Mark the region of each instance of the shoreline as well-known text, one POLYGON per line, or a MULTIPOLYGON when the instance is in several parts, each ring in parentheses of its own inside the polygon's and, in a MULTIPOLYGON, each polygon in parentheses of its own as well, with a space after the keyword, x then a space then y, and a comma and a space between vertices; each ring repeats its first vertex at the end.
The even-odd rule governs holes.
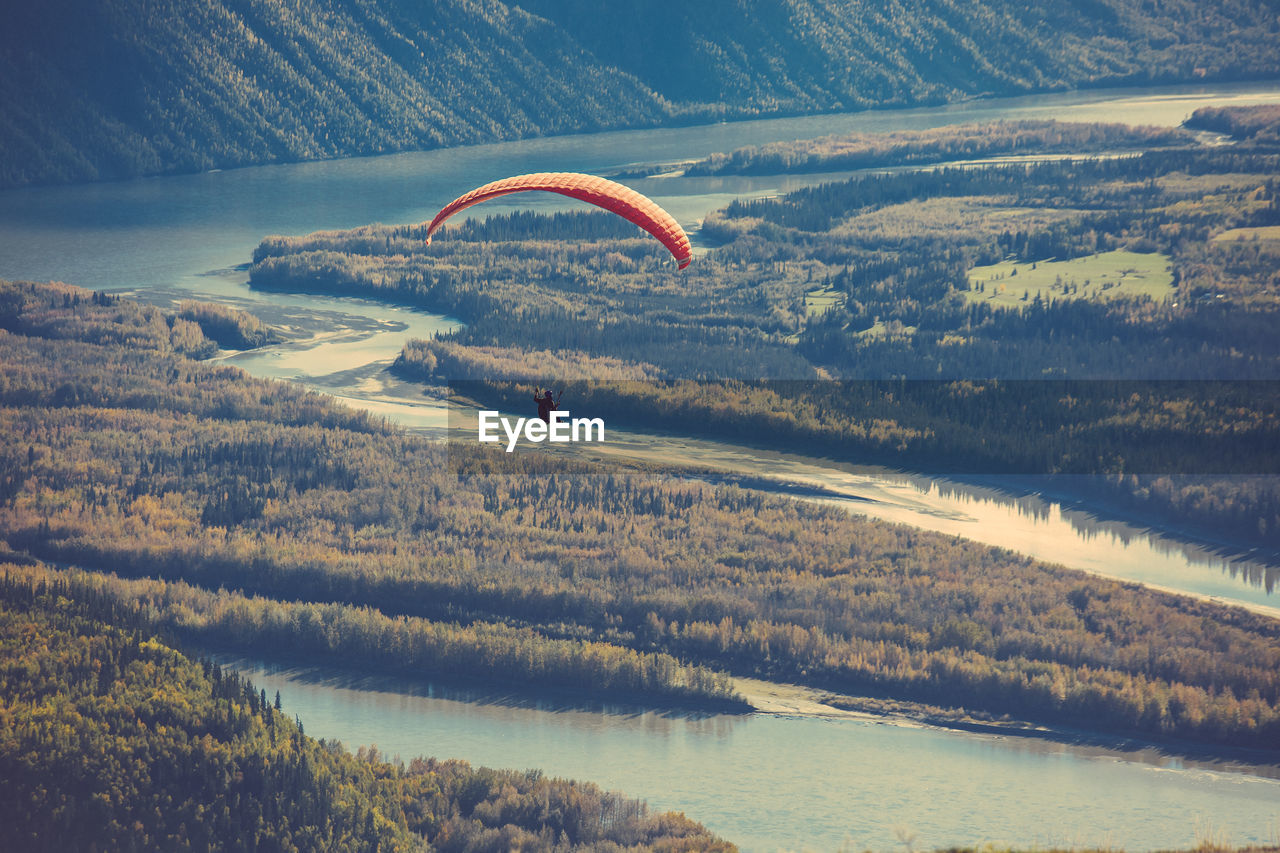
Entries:
MULTIPOLYGON (((621 690, 601 691, 589 687, 506 681, 496 678, 421 671, 363 662, 348 655, 319 655, 287 651, 272 653, 255 648, 207 642, 179 631, 160 629, 155 635, 194 661, 206 660, 238 670, 250 668, 284 672, 300 681, 353 690, 433 697, 471 704, 489 704, 558 712, 580 711, 628 716, 650 713, 662 716, 696 718, 725 717, 742 719, 757 715, 869 722, 905 728, 934 729, 1003 739, 1013 738, 1108 751, 1187 760, 1208 764, 1214 769, 1280 779, 1280 744, 1274 750, 1115 730, 1088 728, 1059 723, 1042 723, 993 712, 973 712, 888 696, 854 695, 823 687, 762 679, 725 672, 736 695, 730 698, 621 690)), ((9 552, 0 556, 17 565, 49 565, 58 569, 74 568, 69 564, 50 563, 25 553, 9 552)))
POLYGON ((949 98, 875 104, 854 109, 842 108, 766 111, 717 118, 715 113, 672 115, 654 124, 628 124, 583 130, 509 137, 496 136, 478 141, 426 146, 411 146, 378 152, 341 152, 283 160, 251 159, 217 166, 170 167, 109 178, 66 180, 56 178, 0 185, 0 192, 35 191, 68 187, 121 184, 133 181, 181 178, 265 168, 292 167, 348 161, 361 161, 499 146, 532 141, 547 142, 603 135, 619 135, 653 131, 675 132, 730 125, 745 125, 774 121, 804 122, 835 118, 886 115, 927 110, 946 110, 1038 98, 1057 98, 1066 101, 1107 101, 1137 95, 1169 98, 1198 94, 1206 89, 1236 97, 1269 92, 1280 80, 1271 74, 1243 74, 1210 79, 1172 76, 1165 79, 1142 81, 1121 75, 1102 81, 1088 81, 1063 87, 1033 86, 1019 91, 958 93, 949 98))
POLYGON ((666 717, 691 718, 772 716, 867 723, 914 729, 930 729, 997 739, 1018 739, 1076 749, 1095 750, 1118 759, 1144 762, 1185 761, 1217 771, 1280 779, 1280 753, 1253 749, 1040 724, 1018 719, 980 719, 965 712, 896 699, 841 694, 817 687, 732 675, 733 686, 746 702, 746 708, 713 701, 666 702, 650 694, 599 694, 583 688, 506 683, 478 678, 423 676, 383 669, 361 669, 349 659, 327 660, 295 655, 270 655, 226 647, 181 643, 180 650, 193 659, 206 658, 219 665, 243 673, 252 669, 281 672, 297 680, 335 688, 434 698, 470 704, 485 704, 561 713, 583 712, 625 716, 652 714, 666 717))
POLYGON ((254 667, 288 673, 297 680, 350 689, 432 697, 477 704, 490 704, 556 711, 592 711, 624 715, 649 712, 675 716, 748 716, 756 710, 748 701, 625 690, 600 691, 578 686, 512 682, 491 678, 423 672, 417 673, 391 667, 364 664, 347 656, 324 657, 293 653, 272 653, 229 646, 204 643, 176 636, 172 642, 182 653, 195 659, 206 658, 222 666, 231 668, 254 667))
MULTIPOLYGON (((988 474, 962 471, 934 472, 901 466, 911 460, 871 454, 857 460, 801 451, 763 439, 745 439, 737 434, 725 439, 698 430, 678 432, 658 424, 633 419, 610 418, 610 427, 625 445, 632 437, 704 444, 723 454, 769 454, 789 463, 909 483, 926 480, 938 486, 961 492, 981 491, 996 492, 1004 503, 1032 496, 1067 511, 1084 512, 1100 521, 1125 524, 1139 533, 1158 536, 1178 545, 1196 547, 1223 561, 1252 560, 1262 565, 1280 568, 1280 547, 1262 541, 1225 539, 1206 528, 1152 510, 1129 505, 1112 495, 1072 487, 1070 479, 1106 476, 1083 474, 988 474)), ((604 459, 642 463, 672 475, 735 483, 743 487, 809 500, 829 499, 855 503, 876 501, 817 483, 746 469, 729 463, 690 459, 681 454, 663 461, 658 451, 606 445, 582 449, 604 459)), ((387 369, 396 380, 411 386, 425 387, 423 378, 403 370, 397 362, 387 369)), ((1280 620, 1280 594, 1275 605, 1257 605, 1255 612, 1280 620)), ((1252 609, 1249 605, 1208 596, 1204 600, 1252 609)), ((1184 594, 1172 588, 1149 585, 1154 589, 1184 594)), ((1099 574, 1112 579, 1139 584, 1111 575, 1099 574)))
MULTIPOLYGON (((1246 546, 1197 536, 1195 529, 1182 529, 1169 522, 1132 515, 1104 499, 1091 504, 1089 499, 1064 489, 1050 490, 1043 481, 1032 488, 995 475, 968 478, 853 463, 760 445, 722 441, 701 436, 643 429, 643 425, 627 423, 619 429, 626 444, 631 437, 668 438, 675 442, 700 442, 721 453, 768 453, 790 463, 853 472, 860 468, 875 469, 866 476, 913 483, 922 479, 961 492, 983 491, 996 493, 1000 503, 1012 503, 1023 497, 1034 497, 1065 510, 1084 512, 1101 522, 1132 526, 1136 535, 1160 537, 1176 547, 1200 548, 1225 563, 1240 559, 1255 559, 1246 546)), ((605 443, 586 446, 565 445, 563 450, 579 460, 596 460, 688 481, 700 481, 713 485, 730 484, 794 500, 816 503, 834 503, 877 524, 896 524, 943 536, 952 535, 907 521, 892 521, 861 513, 843 505, 876 504, 877 499, 797 478, 752 471, 730 462, 695 458, 681 452, 664 460, 656 448, 627 447, 605 443)), ((1238 609, 1250 614, 1280 621, 1280 593, 1275 604, 1255 602, 1126 577, 1099 569, 1053 561, 1009 546, 996 545, 963 534, 955 534, 986 547, 1003 548, 1041 564, 1212 605, 1238 609)), ((384 402, 415 403, 414 397, 381 397, 384 402)), ((442 441, 452 441, 457 428, 451 425, 442 441)), ((410 385, 414 384, 389 367, 390 375, 410 385)), ((365 398, 346 397, 350 403, 365 402, 365 398)))
MULTIPOLYGON (((1206 549, 1222 562, 1251 558, 1248 546, 1198 538, 1194 529, 1181 529, 1172 523, 1130 515, 1106 501, 1091 502, 1067 490, 1050 490, 1041 483, 1031 489, 995 475, 971 479, 959 476, 932 475, 914 471, 884 468, 879 476, 910 481, 926 479, 940 486, 952 485, 957 491, 982 490, 998 493, 1003 502, 1015 502, 1019 497, 1032 496, 1066 510, 1085 512, 1102 522, 1116 522, 1134 527, 1135 533, 1160 537, 1175 545, 1206 549)), ((821 484, 740 469, 729 464, 687 459, 663 461, 655 453, 605 447, 585 448, 582 455, 590 454, 618 463, 633 463, 676 478, 716 483, 730 483, 790 499, 817 503, 834 502, 851 505, 876 502, 875 498, 840 491, 821 484)), ((956 534, 988 547, 1002 547, 1043 564, 1222 607, 1237 608, 1258 616, 1280 621, 1280 595, 1276 604, 1260 603, 1129 578, 1102 570, 1054 562, 1011 547, 994 545, 960 534, 956 534)), ((632 434, 709 443, 721 451, 765 452, 799 464, 843 470, 871 467, 818 456, 808 456, 771 447, 726 442, 695 435, 680 435, 661 432, 640 432, 630 423, 621 428, 632 434)), ((866 515, 862 516, 881 524, 902 524, 918 530, 948 535, 907 521, 891 521, 866 515)))
MULTIPOLYGON (((1098 515, 1099 507, 1109 513, 1116 509, 1101 502, 1091 507, 1084 499, 1064 491, 1037 490, 1022 490, 1022 494, 1034 496, 1063 508, 1086 512, 1103 521, 1115 521, 1137 527, 1141 533, 1155 534, 1176 543, 1208 548, 1230 549, 1228 553, 1211 552, 1226 563, 1234 558, 1247 558, 1248 554, 1222 542, 1210 543, 1182 531, 1155 523, 1149 524, 1116 511, 1113 517, 1098 515)), ((1135 580, 1101 570, 1055 563, 1045 559, 1026 555, 1037 562, 1165 594, 1189 598, 1199 602, 1230 608, 1237 608, 1252 614, 1280 621, 1280 606, 1225 598, 1219 595, 1192 591, 1157 583, 1135 580)), ((842 494, 825 488, 771 478, 766 475, 735 475, 728 471, 720 476, 724 482, 737 482, 742 486, 797 500, 816 502, 836 501, 847 503, 869 502, 874 499, 842 494)), ((1018 490, 1010 483, 1001 483, 994 475, 985 482, 967 482, 957 478, 939 477, 913 472, 903 472, 904 476, 930 477, 937 483, 951 483, 961 488, 974 487, 995 491, 1011 500, 1018 498, 1018 490)), ((922 530, 928 529, 904 522, 890 522, 874 518, 879 523, 900 523, 922 530)), ((696 471, 686 476, 697 477, 696 471)), ((1016 553, 1024 553, 1012 548, 1008 548, 1016 553)))
POLYGON ((1214 770, 1280 779, 1280 750, 1269 752, 1245 747, 1221 746, 1177 739, 1165 739, 1083 729, 1060 725, 1045 725, 1017 719, 987 720, 972 717, 962 710, 950 710, 907 701, 841 694, 815 687, 733 676, 734 687, 761 714, 788 717, 859 721, 919 729, 929 728, 1003 739, 1014 738, 1039 741, 1068 747, 1096 749, 1108 753, 1128 753, 1132 760, 1187 760, 1214 770))

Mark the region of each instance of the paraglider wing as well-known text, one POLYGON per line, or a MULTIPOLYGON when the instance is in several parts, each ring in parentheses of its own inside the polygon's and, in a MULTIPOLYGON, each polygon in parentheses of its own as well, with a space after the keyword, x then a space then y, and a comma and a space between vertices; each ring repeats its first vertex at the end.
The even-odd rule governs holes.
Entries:
POLYGON ((621 184, 599 177, 575 173, 538 173, 507 178, 484 185, 456 199, 441 210, 429 224, 426 241, 430 242, 432 234, 452 215, 469 207, 499 196, 528 191, 554 192, 590 203, 624 217, 657 238, 671 253, 682 270, 693 260, 690 241, 678 222, 649 198, 621 184))

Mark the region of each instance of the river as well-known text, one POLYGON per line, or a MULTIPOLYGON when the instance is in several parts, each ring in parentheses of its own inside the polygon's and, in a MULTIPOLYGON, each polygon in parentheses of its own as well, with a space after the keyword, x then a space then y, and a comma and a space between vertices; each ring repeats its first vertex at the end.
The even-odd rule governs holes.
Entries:
POLYGON ((388 756, 449 755, 491 766, 536 767, 553 776, 583 779, 648 800, 653 809, 682 811, 749 850, 899 850, 908 839, 920 850, 957 846, 1082 847, 1139 850, 1190 848, 1206 838, 1227 838, 1234 844, 1275 842, 1280 826, 1280 779, 1163 756, 1153 750, 1134 753, 892 724, 881 720, 782 714, 691 716, 624 708, 586 709, 393 681, 282 667, 242 658, 221 658, 271 694, 279 690, 287 713, 300 715, 308 734, 342 738, 350 745, 373 743, 388 756))
MULTIPOLYGON (((683 717, 652 713, 543 707, 467 694, 416 695, 409 685, 347 681, 340 673, 300 673, 242 660, 237 665, 270 691, 277 689, 311 734, 378 746, 406 757, 423 752, 588 779, 688 814, 750 849, 931 846, 999 842, 1021 845, 1104 845, 1140 849, 1187 846, 1216 837, 1239 843, 1275 843, 1280 836, 1280 783, 1260 771, 1088 748, 958 733, 854 719, 771 714, 742 717, 683 717)), ((448 425, 445 410, 385 371, 406 340, 453 327, 453 319, 362 300, 255 292, 242 267, 263 235, 423 220, 460 192, 500 175, 549 170, 607 172, 628 166, 699 158, 715 151, 843 131, 913 129, 992 119, 1050 118, 1175 125, 1200 105, 1280 103, 1280 83, 1247 86, 1105 91, 966 103, 940 108, 862 113, 543 139, 438 151, 91 185, 0 191, 0 277, 60 280, 165 304, 193 296, 246 308, 290 332, 287 344, 224 358, 256 375, 295 380, 415 429, 437 434, 448 425)), ((1275 612, 1276 561, 1219 546, 1210 548, 1039 497, 690 439, 619 432, 608 452, 633 457, 673 460, 815 488, 824 500, 874 517, 972 538, 1085 570, 1275 612)), ((736 198, 775 194, 831 176, 652 178, 627 182, 657 200, 693 231, 706 213, 736 198)), ((569 205, 558 197, 522 197, 519 206, 550 210, 569 205)))

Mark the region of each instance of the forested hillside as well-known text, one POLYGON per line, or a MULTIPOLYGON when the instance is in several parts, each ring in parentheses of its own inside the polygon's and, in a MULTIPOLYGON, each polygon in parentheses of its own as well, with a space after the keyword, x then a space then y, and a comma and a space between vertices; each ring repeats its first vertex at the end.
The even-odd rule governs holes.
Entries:
POLYGON ((0 186, 90 180, 427 148, 539 135, 751 116, 944 102, 964 97, 1105 85, 1259 78, 1280 73, 1275 6, 1265 0, 1224 0, 1210 4, 1184 0, 1077 0, 1023 4, 1000 0, 850 5, 836 0, 764 0, 700 3, 677 9, 649 0, 610 4, 608 15, 579 0, 450 0, 433 4, 404 0, 159 0, 55 0, 9 8, 0 31, 0 186))
POLYGON ((629 125, 640 126, 670 119, 674 111, 634 78, 589 58, 564 30, 503 3, 471 0, 422 3, 402 0, 155 0, 141 4, 119 0, 56 0, 9 9, 0 42, 0 186, 39 182, 79 181, 426 148, 629 125))
POLYGON ((598 57, 617 64, 672 101, 716 105, 733 115, 743 109, 797 112, 951 100, 961 96, 1085 86, 1273 74, 1277 64, 1273 43, 1280 30, 1273 4, 1248 0, 1066 0, 1062 2, 1003 0, 901 0, 885 3, 852 3, 836 0, 719 0, 675 6, 655 0, 631 0, 611 5, 609 15, 594 14, 591 0, 520 0, 520 5, 561 25, 598 57))
POLYGON ((491 850, 734 850, 682 815, 649 813, 643 803, 584 784, 543 777, 538 771, 491 770, 456 761, 415 758, 409 764, 385 762, 373 748, 350 754, 340 744, 312 739, 279 700, 215 664, 194 662, 145 631, 138 603, 104 598, 25 566, 0 566, 0 688, 0 848, 27 851, 111 850, 438 851, 491 850))

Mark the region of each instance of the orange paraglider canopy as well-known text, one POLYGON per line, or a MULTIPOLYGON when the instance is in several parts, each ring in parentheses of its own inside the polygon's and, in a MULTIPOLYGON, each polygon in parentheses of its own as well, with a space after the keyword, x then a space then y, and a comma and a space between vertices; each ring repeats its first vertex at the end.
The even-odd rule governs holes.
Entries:
POLYGON ((587 202, 624 217, 657 238, 671 253, 682 270, 693 260, 690 241, 678 222, 649 198, 627 187, 604 178, 579 173, 538 173, 512 177, 492 182, 466 193, 443 208, 432 220, 427 230, 426 242, 430 243, 432 234, 453 214, 490 199, 509 194, 528 191, 553 192, 587 202))

